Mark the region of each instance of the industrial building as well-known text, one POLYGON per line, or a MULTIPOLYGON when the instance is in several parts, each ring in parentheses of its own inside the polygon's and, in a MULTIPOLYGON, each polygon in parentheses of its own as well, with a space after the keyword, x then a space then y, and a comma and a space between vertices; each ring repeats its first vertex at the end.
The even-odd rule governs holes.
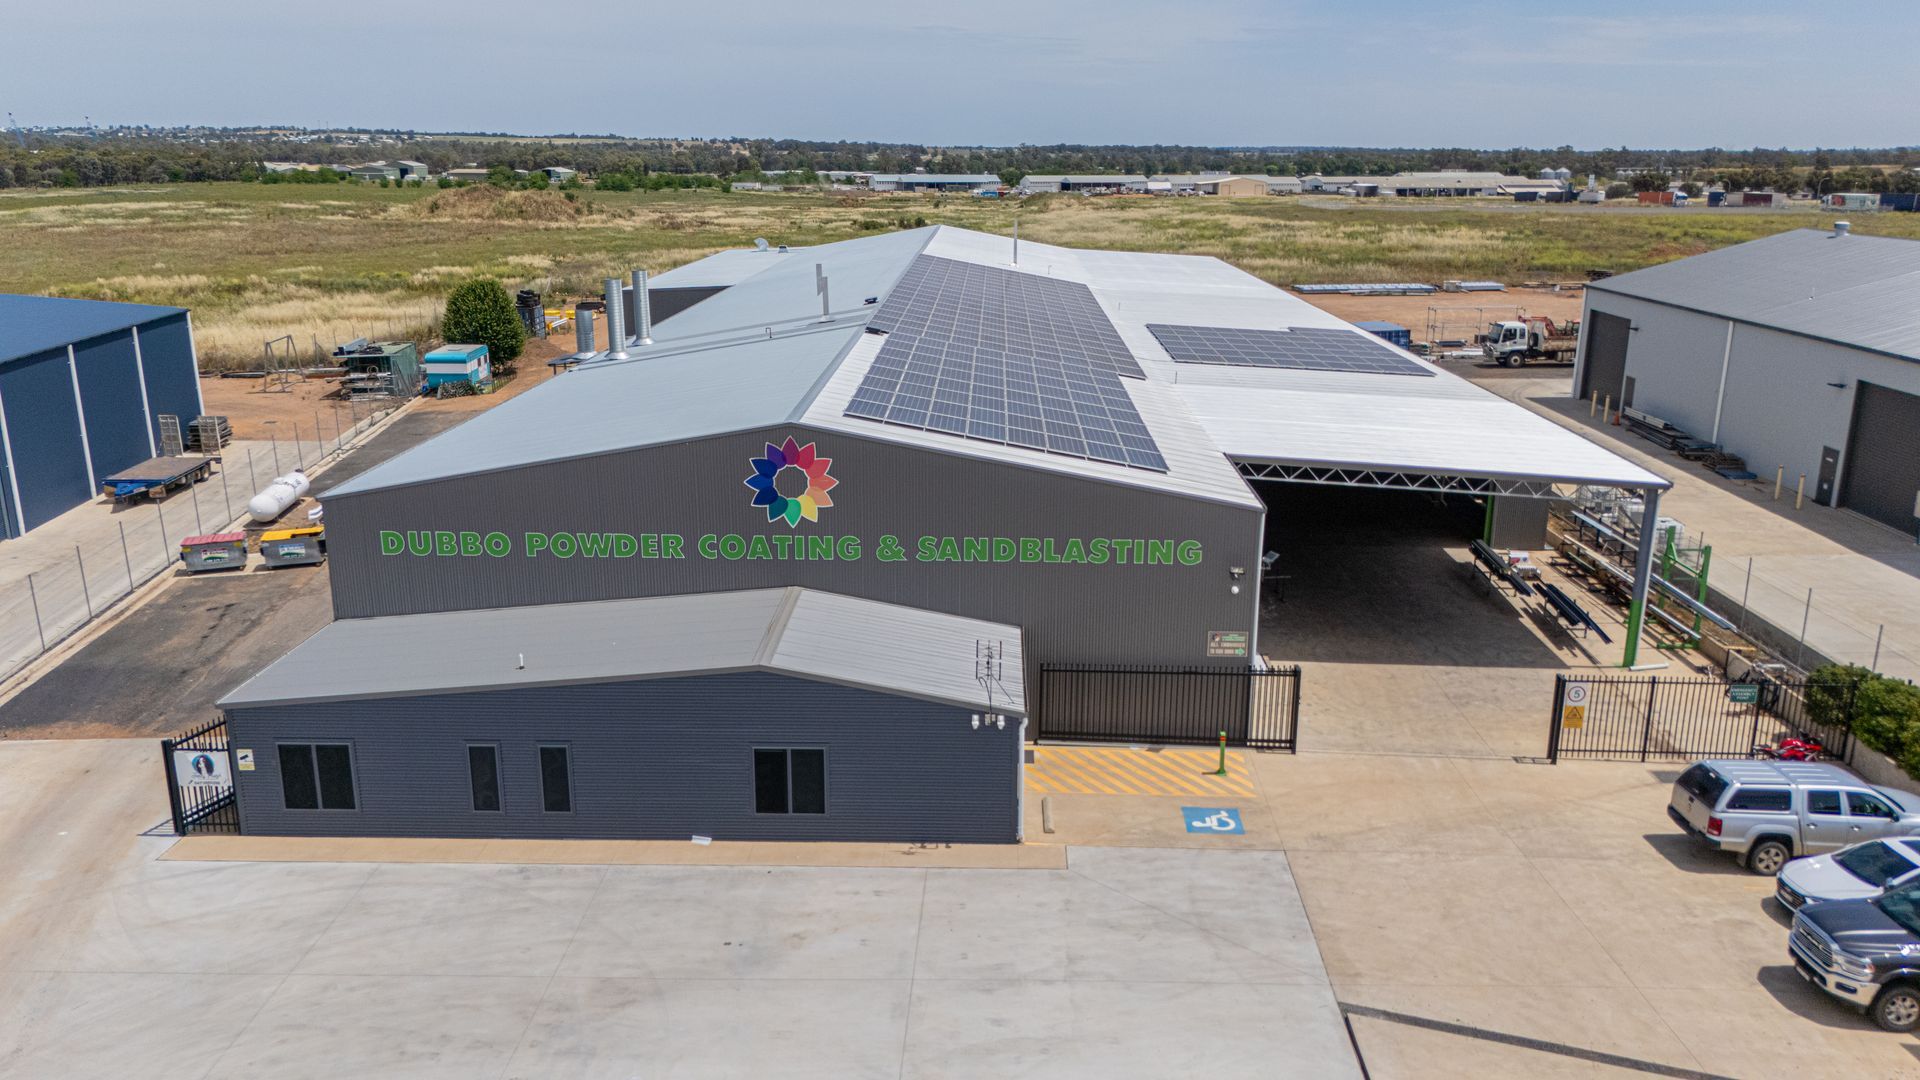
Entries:
POLYGON ((1148 191, 1148 178, 1142 175, 1130 174, 1084 174, 1080 175, 1029 175, 1022 178, 1017 189, 1022 194, 1073 192, 1106 194, 1119 192, 1142 193, 1148 191))
POLYGON ((0 293, 0 537, 14 538, 99 495, 103 478, 159 455, 162 415, 178 416, 183 428, 203 412, 189 313, 179 308, 0 293))
POLYGON ((999 177, 991 174, 936 174, 917 172, 904 174, 873 174, 869 181, 870 190, 881 192, 983 193, 997 191, 1001 184, 999 177))
POLYGON ((222 700, 232 743, 260 764, 236 774, 240 821, 245 832, 1010 842, 1019 837, 1020 744, 1061 700, 1028 691, 1059 665, 1168 665, 1239 677, 1288 645, 1262 628, 1262 577, 1288 570, 1267 528, 1313 493, 1451 504, 1502 529, 1505 510, 1585 484, 1634 489, 1656 509, 1661 477, 1214 258, 1068 249, 937 225, 809 248, 730 251, 661 276, 638 305, 609 282, 610 345, 560 376, 324 492, 335 623, 222 700), (670 321, 652 319, 655 303, 687 293, 670 321))
POLYGON ((1908 533, 1915 531, 1920 485, 1920 329, 1920 241, 1855 235, 1841 222, 1832 231, 1796 230, 1591 283, 1587 289, 1576 378, 1579 394, 1623 404, 1736 453, 1769 480, 1780 470, 1789 489, 1804 475, 1806 495, 1821 505, 1844 507, 1908 533))

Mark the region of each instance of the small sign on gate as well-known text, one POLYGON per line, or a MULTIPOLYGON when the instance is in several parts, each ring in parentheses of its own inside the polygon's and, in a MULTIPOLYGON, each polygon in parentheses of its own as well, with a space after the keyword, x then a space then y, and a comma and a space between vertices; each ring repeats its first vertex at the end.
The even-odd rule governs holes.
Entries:
POLYGON ((1759 684, 1747 683, 1736 683, 1728 685, 1727 694, 1729 702, 1735 704, 1755 704, 1759 701, 1760 689, 1759 684))
POLYGON ((172 752, 176 782, 183 788, 226 788, 233 784, 225 752, 221 750, 191 749, 177 749, 172 752))
POLYGON ((1583 727, 1587 704, 1590 692, 1587 683, 1569 682, 1565 684, 1561 710, 1561 724, 1564 729, 1579 729, 1583 727))

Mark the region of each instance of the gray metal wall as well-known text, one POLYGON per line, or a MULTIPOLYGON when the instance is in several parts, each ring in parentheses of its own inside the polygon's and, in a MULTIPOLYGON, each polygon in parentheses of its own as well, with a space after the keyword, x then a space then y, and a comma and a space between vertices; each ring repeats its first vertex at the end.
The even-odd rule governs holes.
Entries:
POLYGON ((1176 496, 796 426, 327 499, 335 615, 343 618, 795 585, 1021 625, 1030 665, 1043 661, 1228 664, 1205 656, 1208 630, 1254 631, 1262 512, 1176 496), (1071 538, 1118 537, 1195 539, 1202 543, 1202 562, 1193 566, 922 562, 910 556, 922 536, 1071 538), (749 460, 791 434, 832 459, 834 505, 792 529, 750 505, 749 460), (530 558, 521 551, 527 530, 677 533, 687 538, 684 559, 530 558), (730 561, 701 558, 693 545, 705 534, 854 536, 862 541, 859 561, 730 561), (501 531, 514 541, 507 557, 381 555, 380 530, 501 531), (883 533, 898 536, 911 553, 905 562, 879 562, 875 548, 883 533), (1231 593, 1233 565, 1248 569, 1239 596, 1231 593))
POLYGON ((1843 451, 1837 488, 1844 490, 1849 462, 1845 456, 1856 395, 1862 381, 1920 395, 1920 364, 1740 322, 1734 325, 1730 352, 1727 345, 1727 320, 1662 304, 1591 291, 1586 302, 1587 315, 1602 311, 1628 318, 1640 329, 1633 333, 1626 374, 1636 379, 1635 407, 1668 420, 1703 438, 1712 437, 1716 404, 1719 417, 1718 442, 1745 458, 1750 469, 1769 482, 1777 469, 1784 469, 1784 486, 1789 493, 1804 472, 1808 498, 1814 495, 1823 446, 1843 451), (1723 356, 1727 370, 1723 392, 1720 378, 1723 356))
POLYGON ((1016 837, 1020 776, 1018 727, 972 729, 966 710, 766 673, 739 673, 686 678, 230 710, 231 746, 254 751, 257 768, 234 775, 244 833, 310 835, 684 839, 697 834, 732 840, 823 840, 933 842, 1012 842, 1016 837), (357 810, 285 810, 276 746, 284 742, 346 742, 352 747, 357 810), (752 752, 757 747, 822 747, 828 752, 826 815, 754 814, 752 752), (537 747, 568 744, 572 757, 573 813, 543 811, 537 747), (476 742, 499 745, 502 812, 473 811, 466 747, 476 742))

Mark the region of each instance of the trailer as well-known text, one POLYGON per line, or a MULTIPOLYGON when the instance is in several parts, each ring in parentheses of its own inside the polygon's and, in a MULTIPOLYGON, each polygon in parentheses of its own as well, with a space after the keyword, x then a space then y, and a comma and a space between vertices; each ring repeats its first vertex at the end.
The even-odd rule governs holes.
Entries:
POLYGON ((152 458, 138 465, 106 477, 102 482, 102 493, 118 502, 125 502, 141 496, 158 497, 175 488, 187 486, 209 479, 214 463, 220 460, 218 456, 170 456, 152 458))

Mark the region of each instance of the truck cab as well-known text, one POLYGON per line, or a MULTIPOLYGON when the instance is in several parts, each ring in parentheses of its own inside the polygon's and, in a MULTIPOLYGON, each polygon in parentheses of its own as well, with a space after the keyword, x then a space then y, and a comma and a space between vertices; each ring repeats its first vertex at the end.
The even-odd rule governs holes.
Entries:
POLYGON ((1483 344, 1483 351, 1488 359, 1498 362, 1505 366, 1516 366, 1523 362, 1532 347, 1532 333, 1526 324, 1518 321, 1499 321, 1491 324, 1483 344))

